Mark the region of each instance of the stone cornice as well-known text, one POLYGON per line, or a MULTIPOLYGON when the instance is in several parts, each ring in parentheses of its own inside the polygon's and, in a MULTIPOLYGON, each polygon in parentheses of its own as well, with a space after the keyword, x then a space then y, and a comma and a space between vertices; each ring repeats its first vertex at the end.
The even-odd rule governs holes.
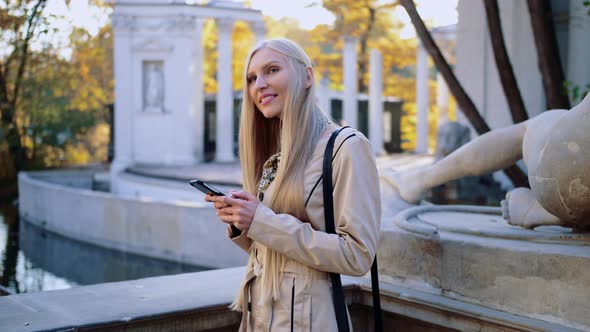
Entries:
POLYGON ((224 8, 208 6, 177 4, 143 4, 121 3, 117 2, 114 7, 114 12, 118 14, 134 15, 139 16, 160 16, 177 15, 181 14, 198 17, 209 18, 230 18, 235 20, 256 21, 262 21, 262 12, 258 10, 237 8, 224 8))
POLYGON ((137 17, 132 15, 120 14, 113 14, 111 18, 112 22, 112 27, 115 32, 128 32, 135 31, 137 27, 137 17))
POLYGON ((142 39, 133 45, 133 50, 136 51, 161 52, 172 52, 174 48, 174 44, 168 40, 145 38, 147 39, 142 39))

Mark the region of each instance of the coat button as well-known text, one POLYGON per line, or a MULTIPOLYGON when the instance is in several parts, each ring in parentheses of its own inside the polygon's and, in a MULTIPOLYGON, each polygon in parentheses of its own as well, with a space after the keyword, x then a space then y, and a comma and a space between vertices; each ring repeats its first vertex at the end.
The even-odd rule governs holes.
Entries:
POLYGON ((264 193, 263 192, 259 192, 258 195, 258 197, 259 201, 263 201, 264 197, 264 193))

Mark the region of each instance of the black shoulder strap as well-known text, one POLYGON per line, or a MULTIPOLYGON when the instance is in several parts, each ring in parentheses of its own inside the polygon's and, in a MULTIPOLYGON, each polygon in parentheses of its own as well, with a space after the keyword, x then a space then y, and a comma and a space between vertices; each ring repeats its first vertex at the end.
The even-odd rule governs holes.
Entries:
MULTIPOLYGON (((336 234, 334 222, 333 192, 332 177, 332 158, 335 139, 341 131, 348 127, 343 127, 333 132, 326 147, 323 162, 323 190, 325 223, 326 233, 336 234)), ((332 282, 332 291, 333 301, 339 332, 349 332, 348 318, 342 285, 339 273, 330 273, 330 277, 332 282)), ((375 257, 371 270, 374 315, 375 325, 375 331, 379 332, 382 331, 382 322, 380 302, 377 261, 375 257)))
MULTIPOLYGON (((332 190, 332 158, 334 143, 337 136, 344 127, 333 132, 326 147, 323 162, 323 192, 324 204, 325 224, 326 232, 328 233, 335 234, 334 216, 332 190)), ((347 312, 341 280, 339 273, 330 273, 330 277, 332 284, 332 291, 333 303, 339 332, 348 332, 349 328, 347 312)))
MULTIPOLYGON (((306 208, 315 190, 319 184, 322 180, 323 176, 323 173, 318 179, 313 187, 310 192, 305 202, 305 206, 306 208)), ((333 153, 332 160, 332 162, 346 141, 347 140, 352 137, 356 136, 356 134, 352 133, 343 140, 340 144, 338 148, 335 153, 333 153)))

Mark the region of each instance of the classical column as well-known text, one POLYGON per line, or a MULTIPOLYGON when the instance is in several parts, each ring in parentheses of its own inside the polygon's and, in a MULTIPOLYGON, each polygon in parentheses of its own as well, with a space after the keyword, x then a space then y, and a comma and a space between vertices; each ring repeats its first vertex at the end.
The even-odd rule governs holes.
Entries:
POLYGON ((204 58, 202 38, 202 34, 204 19, 202 18, 194 18, 195 22, 194 33, 192 62, 190 67, 191 85, 191 104, 190 109, 193 126, 192 124, 191 128, 194 138, 194 151, 197 161, 201 161, 204 160, 204 133, 205 129, 204 116, 204 93, 203 74, 204 58))
POLYGON ((232 53, 231 40, 234 21, 230 19, 218 19, 216 22, 218 29, 218 48, 217 71, 217 80, 218 88, 216 100, 216 149, 215 162, 230 162, 235 160, 234 153, 234 132, 232 70, 232 53))
POLYGON ((417 55, 416 86, 417 92, 416 91, 417 98, 416 102, 417 106, 417 139, 415 152, 419 153, 426 153, 428 150, 428 108, 429 104, 428 83, 428 70, 427 53, 421 42, 419 43, 417 55))
POLYGON ((440 73, 437 73, 437 95, 436 100, 438 112, 438 120, 437 127, 444 123, 449 121, 449 113, 448 115, 449 107, 449 92, 448 87, 443 77, 440 73))
MULTIPOLYGON (((585 86, 590 83, 590 66, 587 61, 590 59, 590 45, 587 41, 590 34, 590 18, 587 14, 589 8, 584 6, 584 0, 570 0, 569 40, 568 47, 567 76, 567 80, 579 86, 581 92, 586 90, 585 86)), ((577 103, 581 100, 576 100, 575 103, 577 103)))
POLYGON ((319 107, 328 115, 332 116, 331 109, 331 94, 329 85, 330 81, 327 73, 324 73, 321 78, 319 82, 318 86, 316 90, 316 99, 317 97, 319 107))
POLYGON ((113 193, 118 193, 118 175, 132 164, 133 149, 132 145, 133 129, 133 97, 131 93, 132 89, 132 72, 133 64, 131 50, 131 43, 133 34, 136 29, 136 17, 119 14, 114 14, 112 18, 112 24, 114 35, 114 42, 113 53, 115 86, 114 93, 115 97, 114 108, 114 128, 110 128, 114 131, 114 159, 111 165, 110 173, 111 179, 111 189, 113 193))
POLYGON ((343 120, 345 124, 358 129, 357 122, 358 115, 357 94, 357 47, 358 39, 355 37, 345 36, 344 39, 343 70, 344 89, 343 104, 343 120))
POLYGON ((248 24, 250 24, 251 29, 255 36, 255 43, 257 44, 263 40, 266 39, 266 29, 263 21, 252 21, 248 24))
POLYGON ((369 95, 369 138, 377 155, 381 155, 384 153, 383 144, 383 106, 382 91, 383 82, 382 78, 383 64, 382 56, 380 51, 376 49, 371 49, 370 54, 370 72, 369 95))

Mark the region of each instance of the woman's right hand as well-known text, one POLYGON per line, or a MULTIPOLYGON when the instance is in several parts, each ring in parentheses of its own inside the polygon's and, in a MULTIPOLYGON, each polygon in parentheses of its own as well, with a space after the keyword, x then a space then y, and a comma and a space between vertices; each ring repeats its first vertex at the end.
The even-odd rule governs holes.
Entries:
POLYGON ((235 191, 229 196, 220 196, 206 195, 205 200, 209 202, 213 202, 218 216, 224 223, 233 225, 238 229, 242 231, 247 231, 251 224, 256 211, 257 207, 260 202, 255 196, 247 192, 241 191, 235 191))
POLYGON ((216 210, 218 210, 229 206, 229 205, 221 201, 214 199, 217 197, 211 194, 206 194, 205 197, 205 201, 214 203, 213 205, 216 210))

